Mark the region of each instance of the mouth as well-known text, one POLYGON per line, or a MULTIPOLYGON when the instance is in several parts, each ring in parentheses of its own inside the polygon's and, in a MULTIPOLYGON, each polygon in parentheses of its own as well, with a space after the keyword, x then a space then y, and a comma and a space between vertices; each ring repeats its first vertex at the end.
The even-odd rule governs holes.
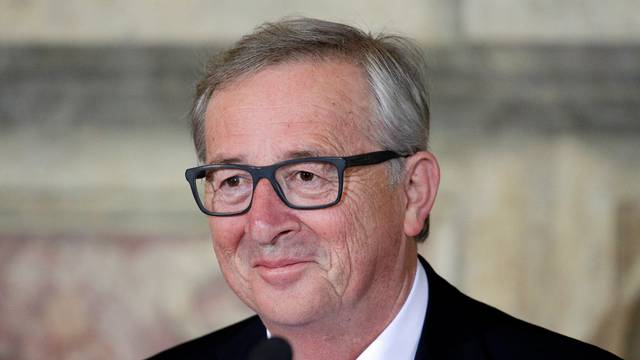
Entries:
POLYGON ((272 286, 280 288, 286 287, 291 285, 298 281, 303 275, 306 270, 312 263, 311 261, 299 259, 278 259, 276 260, 260 260, 255 263, 254 268, 261 279, 272 286))
POLYGON ((284 258, 286 259, 266 260, 260 260, 255 263, 253 267, 262 267, 270 269, 280 268, 294 265, 296 264, 308 262, 307 260, 296 259, 292 259, 284 258))

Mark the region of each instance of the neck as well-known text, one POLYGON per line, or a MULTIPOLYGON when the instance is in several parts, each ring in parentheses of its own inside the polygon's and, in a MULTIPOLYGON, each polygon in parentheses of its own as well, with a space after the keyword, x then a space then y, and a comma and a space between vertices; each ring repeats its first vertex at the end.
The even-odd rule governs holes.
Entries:
POLYGON ((292 346, 295 359, 354 359, 370 345, 396 316, 404 304, 411 290, 417 266, 417 249, 413 241, 409 248, 401 249, 399 256, 400 261, 382 275, 374 280, 374 284, 364 297, 352 306, 341 308, 338 312, 307 324, 291 326, 275 323, 265 323, 272 334, 286 338, 292 346), (388 294, 382 297, 378 294, 388 294))

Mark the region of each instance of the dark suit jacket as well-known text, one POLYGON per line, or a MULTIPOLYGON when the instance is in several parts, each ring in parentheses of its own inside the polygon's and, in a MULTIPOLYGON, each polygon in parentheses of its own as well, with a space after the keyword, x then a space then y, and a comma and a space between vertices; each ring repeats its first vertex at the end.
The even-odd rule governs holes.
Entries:
MULTIPOLYGON (((483 303, 477 301, 463 294, 435 273, 426 261, 421 257, 419 258, 427 273, 429 288, 429 297, 426 315, 415 359, 604 359, 618 359, 615 356, 599 348, 522 321, 483 303)), ((253 348, 262 340, 266 338, 266 329, 257 315, 225 328, 169 349, 153 357, 153 360, 174 359, 246 359, 253 348)))

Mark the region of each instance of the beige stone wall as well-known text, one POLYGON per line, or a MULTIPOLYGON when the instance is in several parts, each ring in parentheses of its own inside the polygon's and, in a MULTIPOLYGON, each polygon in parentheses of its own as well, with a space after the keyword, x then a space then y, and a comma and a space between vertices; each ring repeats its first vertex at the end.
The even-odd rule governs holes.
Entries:
POLYGON ((632 0, 535 0, 519 1, 497 0, 400 0, 391 2, 382 0, 274 1, 237 0, 189 1, 146 0, 86 1, 79 0, 63 1, 34 0, 28 1, 0 0, 0 42, 13 43, 176 43, 226 42, 234 40, 260 23, 292 15, 303 15, 351 23, 374 31, 391 30, 406 34, 426 43, 449 43, 459 41, 488 42, 516 41, 551 42, 577 42, 598 43, 638 41, 640 37, 639 2, 632 0))
POLYGON ((83 1, 79 0, 55 2, 45 0, 25 1, 0 0, 0 6, 3 10, 0 14, 0 41, 10 42, 79 43, 119 43, 123 42, 146 43, 189 43, 231 41, 250 31, 261 22, 276 20, 284 16, 299 15, 317 17, 356 24, 373 30, 392 29, 406 34, 419 35, 420 40, 439 41, 450 39, 455 33, 456 9, 453 1, 439 0, 404 0, 392 3, 384 0, 324 1, 297 1, 293 0, 265 1, 238 0, 234 1, 164 1, 149 0, 83 1))
POLYGON ((605 2, 596 0, 522 0, 518 1, 500 0, 468 0, 462 2, 463 31, 470 40, 482 42, 553 42, 570 43, 575 42, 590 43, 637 42, 640 36, 640 19, 636 15, 640 10, 640 3, 632 0, 614 0, 605 2))

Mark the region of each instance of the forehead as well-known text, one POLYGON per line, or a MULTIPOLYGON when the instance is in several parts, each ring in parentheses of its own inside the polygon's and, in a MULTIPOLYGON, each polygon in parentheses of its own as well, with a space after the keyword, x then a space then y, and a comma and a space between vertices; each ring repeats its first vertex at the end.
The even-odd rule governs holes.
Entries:
POLYGON ((356 66, 342 61, 325 61, 319 62, 299 61, 271 66, 235 81, 214 94, 208 105, 205 119, 205 136, 207 148, 207 162, 213 162, 231 158, 253 163, 263 160, 267 162, 286 158, 288 153, 303 152, 317 153, 321 155, 347 155, 373 148, 370 138, 371 99, 363 71, 356 66))

